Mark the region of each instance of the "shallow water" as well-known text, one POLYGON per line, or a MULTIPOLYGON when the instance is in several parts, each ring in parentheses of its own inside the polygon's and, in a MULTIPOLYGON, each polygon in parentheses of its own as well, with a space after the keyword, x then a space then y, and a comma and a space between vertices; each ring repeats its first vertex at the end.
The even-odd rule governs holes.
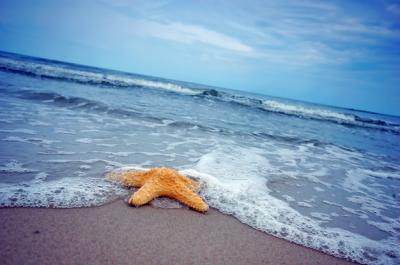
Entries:
MULTIPOLYGON (((4 53, 0 53, 0 206, 5 207, 84 207, 100 205, 121 197, 126 198, 130 191, 106 180, 105 173, 125 167, 139 167, 170 166, 202 182, 201 196, 213 207, 253 227, 282 238, 338 256, 369 264, 400 264, 400 191, 400 117, 325 106, 240 92, 194 84, 82 66, 4 53)), ((157 199, 153 204, 157 207, 180 207, 175 203, 157 199)))

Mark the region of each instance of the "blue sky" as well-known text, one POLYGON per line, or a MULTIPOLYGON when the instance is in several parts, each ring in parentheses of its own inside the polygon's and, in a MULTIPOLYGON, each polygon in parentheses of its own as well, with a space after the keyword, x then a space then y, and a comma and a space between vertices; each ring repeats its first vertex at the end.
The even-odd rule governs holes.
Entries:
POLYGON ((385 113, 400 115, 400 1, 306 1, 302 0, 292 1, 132 1, 125 0, 71 1, 43 0, 30 1, 15 0, 0 0, 0 50, 84 64, 229 88, 338 106, 355 108, 385 113))

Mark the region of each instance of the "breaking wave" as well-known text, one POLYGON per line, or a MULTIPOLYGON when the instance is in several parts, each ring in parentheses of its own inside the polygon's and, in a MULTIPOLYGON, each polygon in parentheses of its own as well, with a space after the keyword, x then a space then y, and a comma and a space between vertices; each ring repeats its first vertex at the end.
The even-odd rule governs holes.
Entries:
POLYGON ((37 77, 49 78, 86 84, 91 85, 102 85, 121 88, 142 87, 162 90, 190 96, 201 97, 252 108, 276 114, 292 116, 304 119, 310 119, 334 123, 346 126, 380 130, 398 134, 400 134, 400 124, 394 123, 387 121, 358 115, 349 112, 342 112, 337 109, 326 109, 316 106, 314 107, 272 99, 263 99, 237 95, 211 88, 197 87, 190 87, 179 84, 175 81, 162 79, 152 80, 148 77, 142 78, 136 75, 119 72, 111 73, 111 71, 105 72, 100 69, 83 66, 74 65, 42 59, 33 61, 19 60, 15 58, 0 57, 0 70, 7 71, 37 77))
MULTIPOLYGON (((162 126, 166 126, 175 128, 192 129, 201 130, 201 131, 218 133, 226 135, 233 135, 250 136, 282 142, 301 144, 311 144, 317 146, 332 145, 334 143, 324 142, 314 139, 308 139, 291 136, 278 135, 265 132, 243 132, 239 130, 235 130, 227 129, 222 126, 208 126, 192 121, 187 121, 171 120, 164 117, 154 116, 129 108, 113 107, 105 103, 80 97, 68 96, 64 96, 60 94, 52 92, 40 92, 32 90, 19 90, 15 91, 6 89, 0 87, 0 94, 3 93, 27 100, 38 101, 45 104, 50 104, 55 106, 101 114, 106 114, 119 117, 120 118, 139 118, 143 120, 154 122, 162 126)), ((28 129, 21 132, 31 133, 28 129)), ((341 146, 337 146, 340 148, 345 148, 341 146)), ((1 131, 7 132, 8 131, 0 130, 1 131)))
POLYGON ((250 107, 264 111, 284 115, 292 116, 305 119, 310 119, 335 123, 346 126, 350 126, 372 129, 376 129, 391 132, 396 134, 400 134, 400 124, 393 123, 378 119, 363 117, 350 113, 343 113, 338 111, 325 109, 314 107, 303 106, 300 104, 286 103, 276 100, 272 100, 258 99, 228 94, 229 93, 220 92, 212 94, 208 92, 206 93, 202 93, 201 96, 213 97, 214 99, 234 104, 237 104, 246 107, 250 107))
POLYGON ((118 87, 145 87, 159 89, 189 95, 195 95, 203 93, 203 91, 199 91, 173 83, 153 80, 147 80, 139 78, 134 78, 127 75, 107 74, 98 72, 70 69, 65 66, 44 64, 33 62, 24 62, 12 59, 4 58, 0 58, 0 69, 3 70, 36 77, 41 77, 62 80, 93 85, 102 85, 118 87))

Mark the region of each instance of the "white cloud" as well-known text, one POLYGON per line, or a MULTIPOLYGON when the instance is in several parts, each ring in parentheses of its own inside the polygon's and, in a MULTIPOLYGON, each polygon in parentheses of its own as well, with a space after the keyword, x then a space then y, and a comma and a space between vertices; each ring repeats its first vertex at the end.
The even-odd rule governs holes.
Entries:
MULTIPOLYGON (((145 2, 127 2, 123 10, 116 10, 130 20, 130 32, 134 34, 171 41, 190 44, 201 44, 208 45, 208 49, 203 49, 203 54, 218 54, 222 56, 240 55, 256 60, 287 65, 343 64, 364 58, 368 59, 372 56, 379 56, 371 46, 378 46, 388 41, 398 41, 400 37, 400 31, 393 26, 392 20, 381 20, 381 14, 371 12, 367 16, 363 13, 351 12, 342 5, 332 2, 319 2, 307 0, 299 0, 290 3, 278 1, 256 1, 251 3, 218 1, 211 7, 209 3, 189 3, 176 6, 177 2, 158 1, 154 4, 149 5, 145 2)), ((393 4, 384 7, 391 12, 396 14, 400 10, 399 5, 393 4)))
POLYGON ((146 20, 141 20, 133 23, 135 24, 135 30, 140 30, 141 33, 145 35, 150 35, 154 37, 185 43, 201 43, 232 51, 246 54, 253 52, 253 48, 243 43, 239 40, 216 31, 210 30, 204 27, 196 25, 184 24, 176 22, 171 22, 163 23, 146 20))

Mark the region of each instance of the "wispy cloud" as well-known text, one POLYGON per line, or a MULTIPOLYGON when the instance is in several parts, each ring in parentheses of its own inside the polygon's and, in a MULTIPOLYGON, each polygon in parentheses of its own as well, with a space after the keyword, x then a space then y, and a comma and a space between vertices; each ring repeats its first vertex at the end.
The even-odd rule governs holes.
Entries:
POLYGON ((192 44, 195 43, 200 43, 241 53, 249 53, 253 52, 253 48, 245 44, 240 40, 219 32, 211 30, 201 26, 181 23, 177 22, 169 22, 163 23, 147 20, 141 20, 139 21, 132 21, 135 26, 135 31, 140 31, 141 34, 155 37, 163 39, 192 44))
MULTIPOLYGON (((379 56, 380 48, 400 41, 400 29, 395 19, 388 17, 384 6, 376 2, 376 7, 352 4, 341 4, 333 2, 301 1, 290 2, 269 1, 247 6, 240 6, 238 12, 241 23, 232 23, 234 27, 246 35, 254 49, 266 55, 262 58, 275 62, 303 65, 328 64, 341 64, 350 63, 354 61, 367 60, 379 56)), ((390 12, 396 12, 398 5, 389 5, 390 12)))
MULTIPOLYGON (((363 15, 362 6, 357 7, 361 10, 355 10, 356 6, 347 6, 335 2, 299 0, 294 2, 268 1, 255 1, 250 3, 238 2, 215 1, 212 5, 208 3, 189 3, 183 4, 176 10, 176 3, 168 1, 161 1, 150 4, 144 2, 134 3, 123 1, 123 8, 118 10, 127 15, 131 14, 132 23, 134 32, 164 40, 182 43, 208 45, 217 51, 203 50, 215 54, 218 50, 232 52, 234 56, 242 56, 273 63, 292 65, 341 64, 367 56, 375 49, 370 49, 368 45, 378 45, 386 39, 399 41, 400 37, 400 30, 392 25, 391 21, 381 19, 384 14, 372 15, 363 15)), ((390 4, 382 8, 381 12, 397 13, 400 9, 397 4, 390 4)), ((112 1, 107 4, 113 5, 112 1)))

